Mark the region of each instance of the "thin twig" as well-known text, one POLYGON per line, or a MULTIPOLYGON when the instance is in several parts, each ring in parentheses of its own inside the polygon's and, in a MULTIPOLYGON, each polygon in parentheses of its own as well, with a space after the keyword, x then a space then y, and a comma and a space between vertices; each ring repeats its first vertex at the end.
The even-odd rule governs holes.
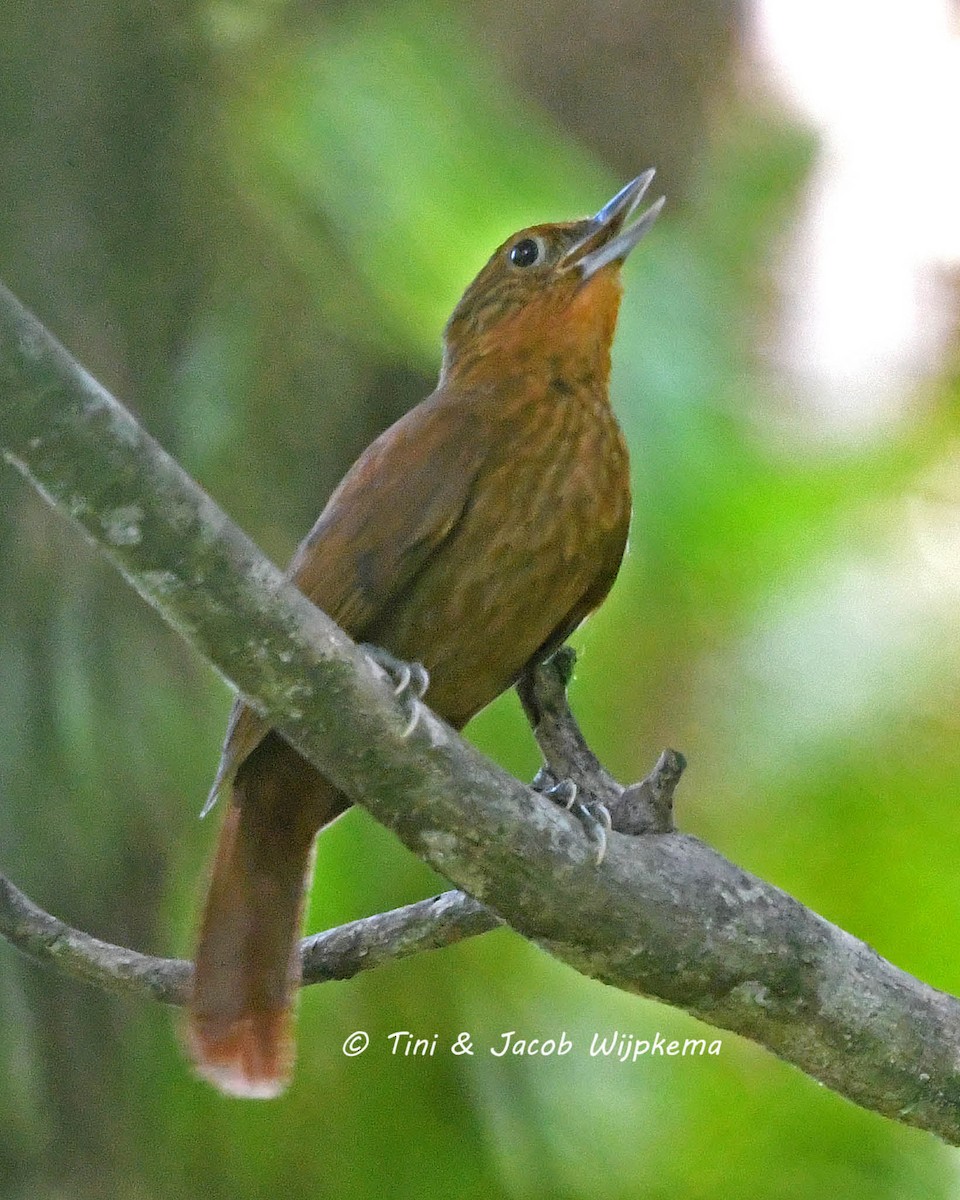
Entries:
MULTIPOLYGON (((7 879, 0 874, 0 935, 36 961, 109 992, 147 997, 176 1007, 185 1003, 192 976, 192 964, 186 960, 151 956, 95 938, 44 911, 7 879)), ((501 923, 495 915, 462 892, 450 891, 432 898, 348 923, 302 940, 303 985, 350 978, 359 973, 423 951, 441 948, 491 930, 501 923)))

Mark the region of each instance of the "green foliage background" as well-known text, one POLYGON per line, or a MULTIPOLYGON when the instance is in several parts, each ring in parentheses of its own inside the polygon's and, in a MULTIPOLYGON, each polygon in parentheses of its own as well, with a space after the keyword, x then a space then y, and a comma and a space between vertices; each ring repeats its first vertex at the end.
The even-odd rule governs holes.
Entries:
MULTIPOLYGON (((630 266, 615 356, 614 401, 632 445, 636 507, 630 554, 611 600, 576 638, 582 654, 573 700, 597 749, 622 779, 641 776, 664 744, 679 746, 692 762, 679 799, 679 822, 938 987, 960 990, 956 872, 960 829, 956 572, 957 372, 923 381, 884 436, 838 445, 824 437, 762 354, 777 310, 775 268, 817 146, 768 102, 735 89, 742 11, 734 5, 517 4, 312 3, 277 0, 97 0, 69 7, 0 0, 0 274, 97 376, 138 411, 157 436, 275 559, 285 560, 345 468, 371 437, 432 387, 443 319, 492 247, 517 226, 591 210, 653 160, 671 205, 630 266)), ((231 1103, 190 1078, 169 1011, 109 998, 41 971, 0 945, 0 1198, 345 1196, 702 1197, 946 1197, 954 1192, 955 1157, 932 1139, 856 1109, 752 1045, 726 1035, 720 1058, 613 1062, 584 1053, 593 1031, 700 1036, 693 1019, 580 978, 506 931, 304 995, 296 1086, 274 1105, 231 1103), (384 1037, 398 1028, 450 1042, 469 1029, 482 1050, 471 1058, 392 1059, 384 1037), (578 1049, 563 1059, 495 1059, 481 1051, 508 1029, 533 1038, 567 1033, 578 1049), (374 1043, 363 1058, 344 1058, 342 1039, 362 1027, 374 1043)), ((0 867, 49 910, 103 937, 153 952, 187 952, 213 828, 194 819, 215 764, 229 695, 76 535, 9 471, 0 481, 0 867)), ((322 837, 310 922, 317 928, 426 895, 442 884, 363 814, 354 811, 322 837)), ((515 700, 508 696, 474 722, 471 737, 527 778, 537 764, 515 700)))

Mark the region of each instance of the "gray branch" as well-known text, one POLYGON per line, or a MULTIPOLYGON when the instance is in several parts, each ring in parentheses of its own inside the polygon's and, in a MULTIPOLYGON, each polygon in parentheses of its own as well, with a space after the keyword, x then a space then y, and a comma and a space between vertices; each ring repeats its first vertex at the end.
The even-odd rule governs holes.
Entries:
MULTIPOLYGON (((139 426, 8 293, 0 291, 0 450, 55 506, 78 521, 138 591, 324 774, 399 836, 413 851, 519 932, 583 973, 684 1009, 714 1025, 752 1038, 822 1082, 866 1107, 960 1144, 960 1003, 900 971, 863 944, 774 887, 742 871, 696 839, 677 833, 611 834, 606 859, 597 869, 592 845, 575 818, 486 760, 424 707, 413 732, 386 679, 337 627, 302 596, 139 426)), ((625 826, 632 806, 657 829, 669 825, 669 803, 644 785, 620 805, 625 826)))
MULTIPOLYGON (((192 964, 187 960, 149 956, 96 938, 43 911, 8 880, 0 874, 0 934, 27 955, 62 972, 113 993, 142 996, 173 1005, 185 1004, 192 976, 192 964)), ((349 923, 302 940, 301 951, 304 985, 352 977, 360 972, 426 950, 437 949, 497 927, 501 923, 495 915, 463 892, 452 891, 408 906, 349 923)))

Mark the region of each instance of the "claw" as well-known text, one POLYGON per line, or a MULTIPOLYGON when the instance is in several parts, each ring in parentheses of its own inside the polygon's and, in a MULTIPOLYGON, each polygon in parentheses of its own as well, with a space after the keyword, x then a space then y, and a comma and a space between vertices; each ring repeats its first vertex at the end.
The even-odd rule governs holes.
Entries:
POLYGON ((606 835, 612 830, 612 823, 609 811, 601 802, 579 802, 574 810, 574 814, 583 826, 588 837, 594 844, 595 855, 594 866, 600 866, 605 858, 608 840, 606 835))
POLYGON ((429 671, 419 662, 413 662, 408 664, 410 675, 408 688, 416 700, 422 700, 428 690, 430 681, 429 671))
POLYGON ((578 789, 576 783, 570 779, 564 779, 545 789, 542 794, 556 803, 567 811, 571 811, 578 795, 578 789))
POLYGON ((409 737, 419 721, 419 705, 429 686, 429 674, 424 666, 417 662, 407 663, 381 647, 368 643, 362 643, 360 647, 371 661, 383 670, 388 676, 393 684, 394 694, 405 708, 408 715, 408 722, 401 734, 403 738, 409 737))
POLYGON ((420 716, 419 706, 419 702, 415 697, 411 699, 409 706, 409 718, 408 723, 402 731, 400 735, 402 739, 408 738, 412 733, 418 724, 420 716))
POLYGON ((395 696, 399 696, 407 690, 410 684, 412 673, 410 665, 404 662, 398 662, 396 671, 393 677, 395 683, 394 692, 395 696))
POLYGON ((542 794, 573 814, 582 825, 589 839, 594 843, 595 865, 599 866, 604 860, 607 847, 607 835, 612 829, 611 814, 605 805, 598 801, 582 801, 578 799, 578 787, 572 779, 566 778, 542 790, 542 794))
POLYGON ((388 675, 394 685, 394 695, 400 696, 409 690, 417 699, 422 699, 429 685, 429 674, 424 666, 417 662, 406 662, 383 648, 369 643, 361 643, 360 648, 364 654, 388 675))

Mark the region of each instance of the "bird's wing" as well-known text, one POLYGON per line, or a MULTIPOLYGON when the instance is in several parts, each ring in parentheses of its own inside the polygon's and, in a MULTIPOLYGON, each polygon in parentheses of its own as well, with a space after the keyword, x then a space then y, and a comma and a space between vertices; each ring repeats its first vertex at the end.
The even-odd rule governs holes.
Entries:
MULTIPOLYGON (((303 593, 358 641, 387 608, 394 597, 408 585, 436 548, 450 535, 465 512, 481 464, 484 441, 468 400, 455 400, 439 390, 373 442, 346 475, 293 558, 287 573, 303 593)), ((269 723, 238 699, 231 713, 220 763, 204 812, 208 811, 222 789, 269 731, 269 723)))
POLYGON ((483 448, 482 430, 468 401, 455 402, 438 391, 373 442, 347 474, 295 555, 288 571, 300 590, 357 640, 386 612, 393 598, 409 584, 425 562, 461 520, 481 464, 483 448))

